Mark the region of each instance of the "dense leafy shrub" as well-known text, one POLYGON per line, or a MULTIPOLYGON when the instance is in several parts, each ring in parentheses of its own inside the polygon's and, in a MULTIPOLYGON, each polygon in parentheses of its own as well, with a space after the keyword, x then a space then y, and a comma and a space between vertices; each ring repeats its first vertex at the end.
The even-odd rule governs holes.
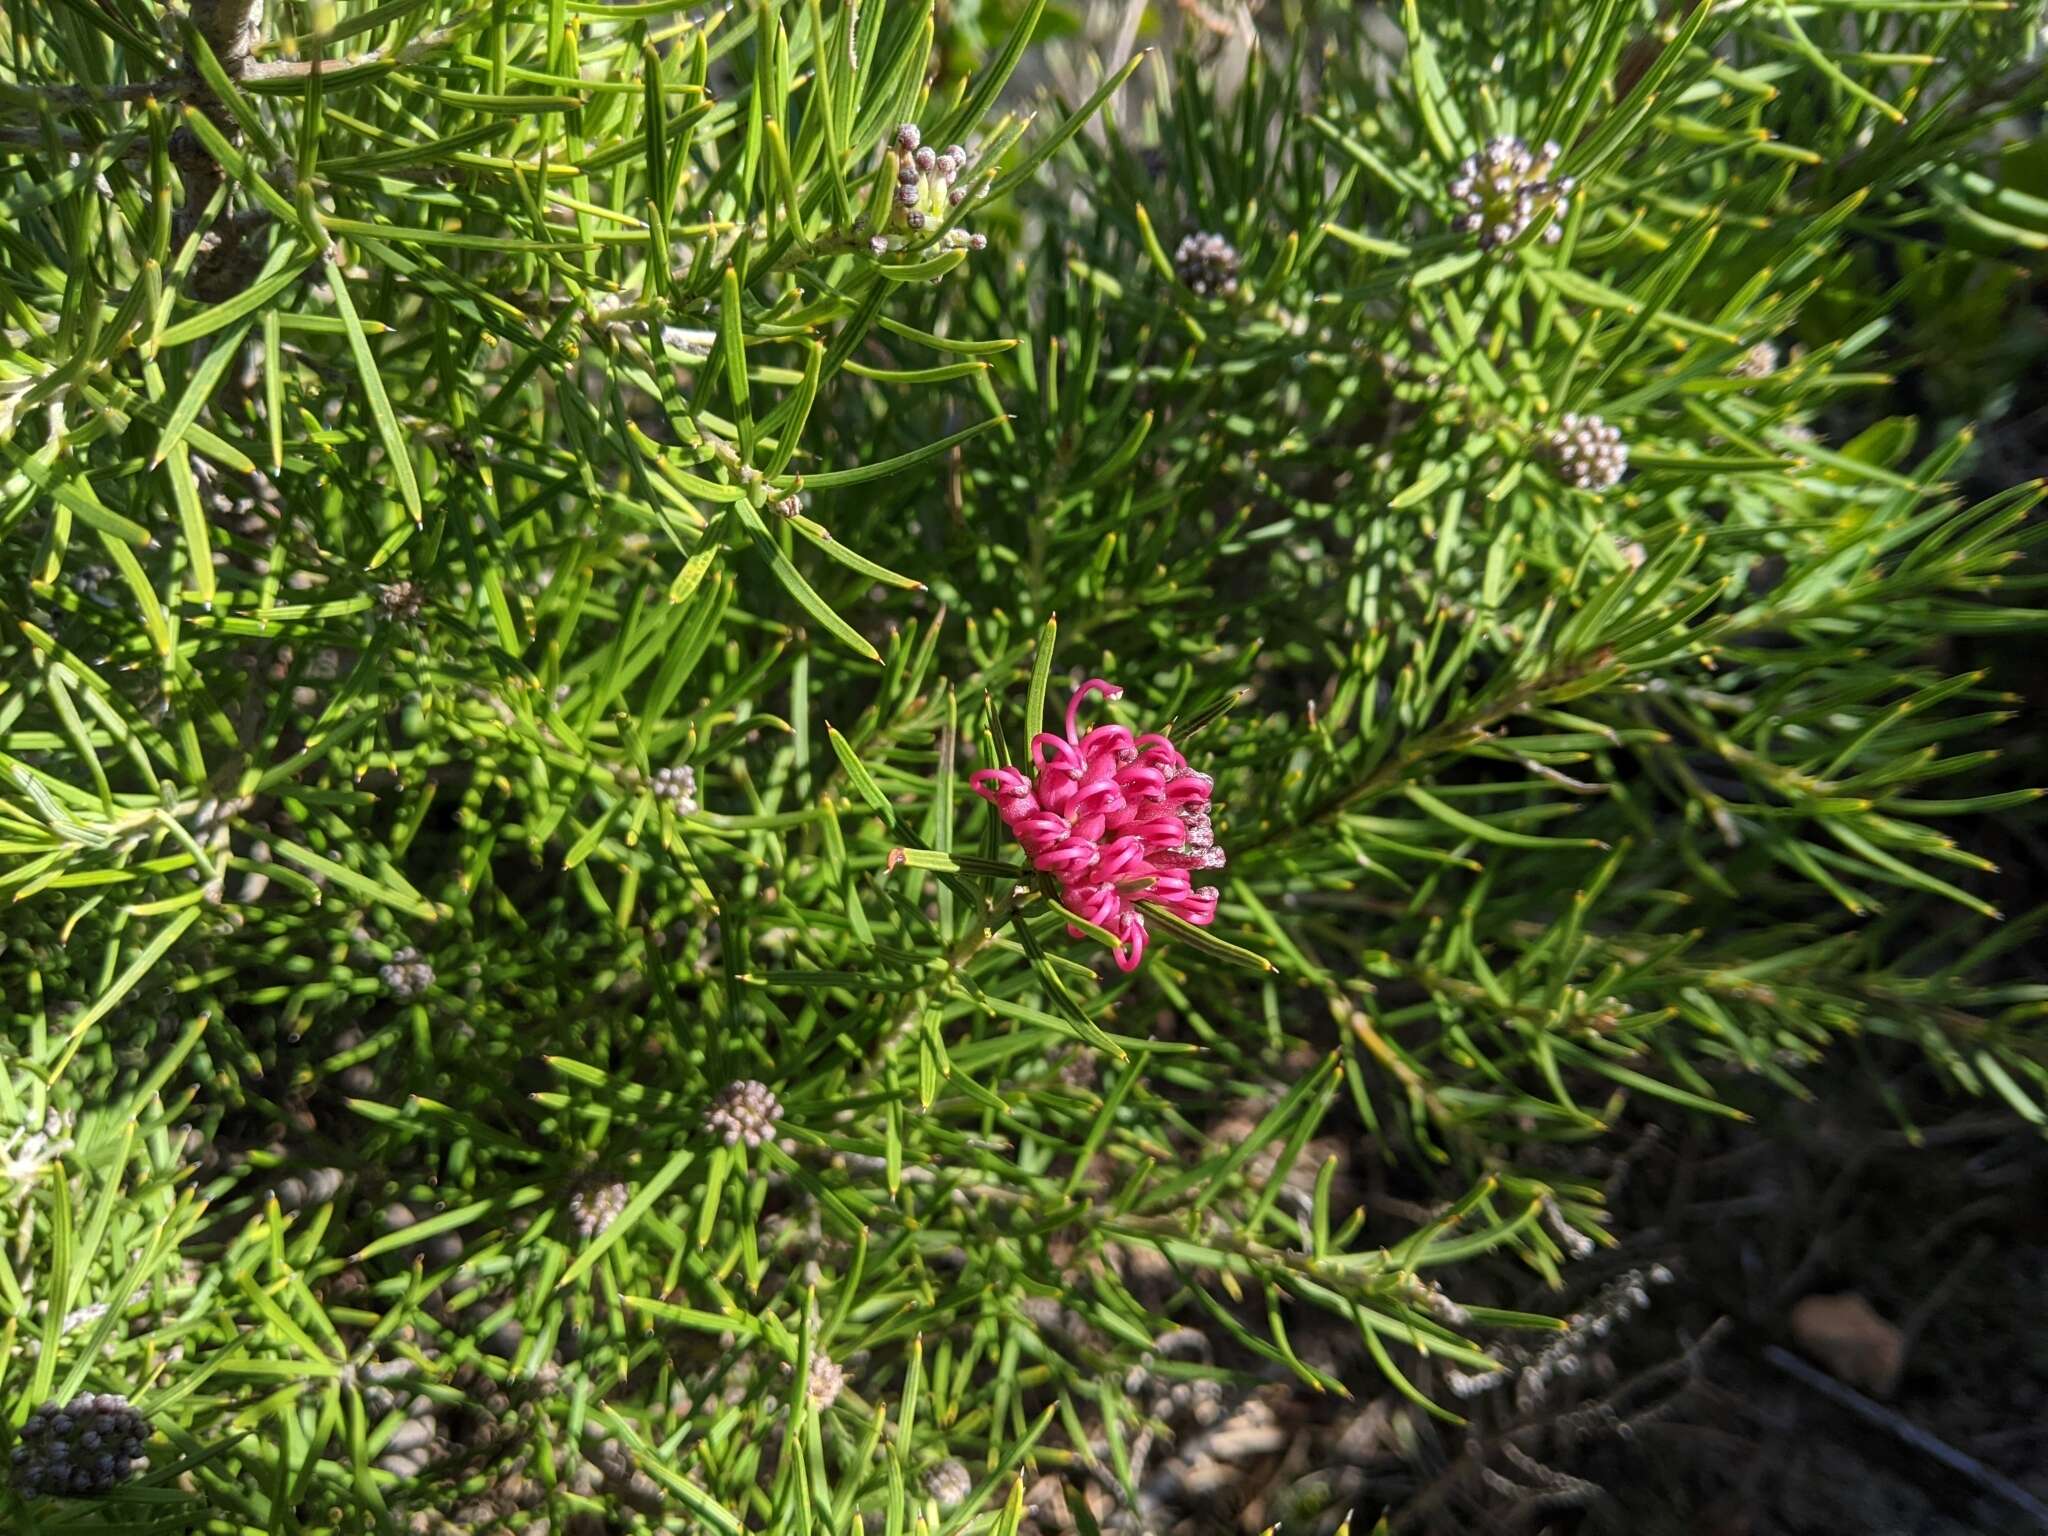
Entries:
MULTIPOLYGON (((1481 1258, 1555 1281, 1610 1238, 1598 1183, 1559 1158, 1648 1098, 1715 1115, 1739 1073, 1791 1093, 1842 1036, 1897 1036, 2035 1120, 2048 1093, 2038 996, 1999 979, 2028 922, 1997 922, 1968 829, 2031 798, 1981 781, 2004 695, 1967 660, 1973 639, 2036 628, 2031 482, 1969 506, 1951 491, 1971 438, 1870 414, 1911 314, 1984 357, 2048 233, 2048 164, 2012 127, 2043 108, 2039 8, 1953 3, 1281 6, 1258 32, 1200 5, 1143 13, 1159 48, 1101 73, 1036 3, 948 17, 899 0, 759 0, 699 14, 581 1, 283 6, 63 2, 0 16, 0 758, 2 1419, 90 1390, 131 1399, 155 1437, 114 1518, 225 1530, 1008 1530, 1067 1521, 1061 1490, 1126 1526, 1155 1433, 1145 1384, 1272 1371, 1336 1394, 1387 1379, 1442 1414, 1549 1324, 1461 1289, 1481 1258), (1058 98, 1033 120, 1011 75, 1025 58, 1058 98)), ((24 1483, 9 1528, 76 1528, 24 1483)))

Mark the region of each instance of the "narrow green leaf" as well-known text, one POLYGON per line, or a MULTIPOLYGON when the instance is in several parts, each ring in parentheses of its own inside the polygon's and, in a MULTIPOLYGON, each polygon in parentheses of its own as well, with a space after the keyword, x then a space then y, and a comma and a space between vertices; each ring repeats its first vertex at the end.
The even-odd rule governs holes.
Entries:
POLYGON ((1020 161, 998 178, 988 193, 989 201, 1002 198, 1029 179, 1056 151, 1077 133, 1140 66, 1151 50, 1146 48, 1131 57, 1120 67, 1106 76, 1085 102, 1020 161))
POLYGON ((405 506, 416 524, 423 520, 422 500, 404 434, 401 430, 339 264, 331 257, 324 264, 339 316, 345 328, 351 352, 391 468, 396 477, 405 506))
POLYGON ((877 663, 881 658, 870 643, 847 623, 816 591, 783 553, 780 546, 755 509, 744 500, 733 505, 760 554, 785 590, 831 635, 857 654, 877 663))
POLYGON ((173 444, 182 443, 188 430, 206 405, 224 373, 238 358, 242 344, 254 322, 245 319, 225 341, 216 344, 194 371, 157 440, 150 458, 151 469, 163 462, 173 444))
POLYGON ((1000 424, 1006 418, 997 417, 983 420, 897 457, 866 466, 794 476, 777 477, 775 483, 778 489, 800 489, 818 490, 846 487, 888 477, 931 460, 1000 424))
POLYGON ((389 905, 423 919, 432 920, 439 916, 435 909, 393 870, 382 880, 358 871, 285 838, 276 838, 270 843, 275 854, 314 873, 323 875, 335 884, 365 899, 389 905))

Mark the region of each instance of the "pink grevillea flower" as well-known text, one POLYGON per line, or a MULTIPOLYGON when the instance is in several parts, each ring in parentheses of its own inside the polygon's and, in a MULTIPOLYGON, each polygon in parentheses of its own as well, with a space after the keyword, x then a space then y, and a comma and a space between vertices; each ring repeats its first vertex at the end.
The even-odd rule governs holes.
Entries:
POLYGON ((974 791, 990 802, 1029 855, 1034 868, 1056 878, 1065 907, 1116 936, 1115 961, 1126 972, 1139 965, 1149 937, 1140 902, 1154 904, 1197 926, 1213 922, 1217 891, 1191 886, 1191 871, 1223 867, 1225 854, 1215 844, 1210 818, 1212 779, 1192 769, 1164 735, 1138 735, 1111 723, 1080 731, 1077 715, 1085 698, 1098 693, 1115 700, 1122 690, 1097 678, 1077 688, 1067 708, 1065 737, 1041 732, 1029 744, 1035 778, 1011 767, 979 770, 969 780, 974 791))

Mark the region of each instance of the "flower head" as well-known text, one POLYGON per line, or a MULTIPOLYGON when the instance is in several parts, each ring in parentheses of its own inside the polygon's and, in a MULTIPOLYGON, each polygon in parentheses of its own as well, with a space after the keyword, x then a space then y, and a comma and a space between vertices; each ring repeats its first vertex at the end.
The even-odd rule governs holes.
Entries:
POLYGON ((1767 339, 1756 343, 1739 356, 1731 371, 1736 377, 1747 380, 1755 380, 1767 377, 1774 373, 1780 365, 1781 355, 1776 344, 1767 339))
POLYGON ((652 793, 658 798, 667 802, 678 816, 693 815, 699 808, 696 796, 697 784, 694 769, 688 765, 662 767, 655 772, 651 785, 652 793))
POLYGON ((434 968, 421 958, 417 950, 407 947, 394 952, 391 961, 380 967, 380 978, 388 992, 399 1001, 410 1001, 424 995, 435 982, 434 968))
POLYGON ((1452 201, 1464 210, 1454 221, 1462 232, 1479 234, 1482 248, 1489 251, 1513 243, 1548 209, 1553 215, 1542 236, 1547 244, 1558 241, 1575 184, 1574 178, 1549 176, 1561 151, 1556 143, 1546 142, 1533 152, 1521 139, 1506 135, 1489 141, 1478 154, 1466 157, 1448 188, 1452 201))
POLYGON ((752 1079, 733 1082, 723 1089, 705 1113, 704 1124, 729 1147, 743 1142, 751 1148, 757 1148, 772 1137, 783 1108, 774 1093, 763 1083, 752 1079))
POLYGON ((948 1459, 940 1462, 926 1471, 923 1481, 927 1492, 942 1510, 950 1510, 964 1501, 972 1491, 974 1484, 973 1476, 965 1465, 957 1459, 948 1459))
POLYGON ((1237 250, 1219 234, 1198 232, 1185 236, 1175 251, 1174 262, 1176 277, 1199 297, 1228 298, 1236 293, 1241 262, 1237 250))
POLYGON ((419 618, 426 595, 424 586, 411 580, 400 580, 378 588, 377 601, 379 611, 385 619, 397 622, 412 622, 419 618))
POLYGON ((845 1381, 845 1370, 820 1351, 814 1351, 808 1367, 807 1392, 814 1407, 821 1411, 832 1406, 844 1389, 845 1381))
POLYGON ((39 1405, 21 1427, 11 1456, 13 1485, 24 1496, 86 1497, 104 1494, 148 1466, 143 1451, 151 1432, 148 1421, 122 1396, 85 1393, 61 1404, 53 1400, 39 1405))
POLYGON ((1629 455, 1619 430, 1596 415, 1564 414, 1544 440, 1559 477, 1574 487, 1597 492, 1614 487, 1627 474, 1629 455))
POLYGON ((592 1178, 581 1183, 571 1192, 568 1202, 570 1222, 580 1237, 590 1240, 602 1235, 624 1210, 630 1199, 629 1189, 622 1181, 592 1178))
MULTIPOLYGON (((966 201, 970 188, 957 185, 971 157, 968 148, 955 143, 942 150, 923 142, 920 130, 913 122, 900 125, 891 146, 896 162, 896 188, 893 208, 904 229, 915 236, 932 224, 943 224, 950 211, 966 201)), ((986 237, 954 226, 944 229, 942 242, 947 249, 985 250, 986 237)), ((875 236, 870 246, 878 255, 900 246, 881 236, 875 236)))
POLYGON ((1164 734, 1136 735, 1120 725, 1098 725, 1082 733, 1077 720, 1082 703, 1093 693, 1117 699, 1122 690, 1093 678, 1076 690, 1067 708, 1065 737, 1042 732, 1030 742, 1035 778, 1016 768, 982 769, 969 780, 974 791, 990 802, 1024 847, 1034 868, 1058 880, 1061 900, 1070 910, 1116 936, 1115 961, 1126 972, 1139 964, 1149 937, 1140 902, 1154 904, 1195 925, 1213 922, 1218 893, 1191 885, 1193 870, 1221 868, 1225 854, 1216 846, 1209 816, 1213 785, 1209 776, 1193 770, 1164 734))

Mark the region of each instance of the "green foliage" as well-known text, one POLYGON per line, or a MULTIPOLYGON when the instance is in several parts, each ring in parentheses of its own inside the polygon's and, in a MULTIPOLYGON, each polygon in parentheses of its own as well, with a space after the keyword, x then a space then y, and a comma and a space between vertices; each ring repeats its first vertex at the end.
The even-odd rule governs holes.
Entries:
MULTIPOLYGON (((1997 912, 1970 829, 2034 801, 1985 771, 2012 697, 1963 654, 1973 640, 2038 630, 2039 482, 1961 498, 1971 432, 1869 411, 1930 314, 1957 314, 1942 367, 2010 354, 2003 321, 2048 240, 2039 151, 1998 134, 2048 104, 2039 3, 1286 6, 1257 40, 1149 7, 1140 55, 1070 72, 1078 12, 878 0, 761 0, 686 16, 659 4, 307 4, 256 21, 241 0, 0 12, 0 1090, 0 1424, 80 1389, 125 1392, 157 1425, 151 1475, 109 1507, 134 1530, 564 1529, 576 1513, 669 1531, 1017 1531, 1039 1477, 1139 1501, 1126 1378, 1176 1326, 1205 1330, 1236 1368, 1348 1394, 1378 1371, 1439 1414, 1444 1375, 1543 1319, 1443 1302, 1482 1255, 1549 1280, 1606 1234, 1598 1186, 1558 1174, 1545 1148, 1597 1137, 1643 1097, 1719 1114, 1743 1074, 1790 1092, 1844 1035, 1916 1041, 1963 1090, 2048 1118, 2047 999, 2000 968, 2035 916, 1997 912), (1056 909, 967 776, 1017 762, 1078 678, 1101 674, 1216 781, 1221 909, 1208 930, 1167 924, 1128 976, 1056 909), (1458 162, 1502 134, 1558 142, 1572 191, 1497 249, 1456 226, 1458 162), (972 147, 960 201, 912 229, 894 204, 898 123, 972 147), (1553 436, 1568 411, 1618 427, 1632 473, 1605 490, 1567 484, 1553 436), (744 1080, 780 1100, 779 1134, 726 1146, 704 1113, 744 1080), (1435 1214, 1418 1223, 1361 1204, 1362 1163, 1382 1158, 1435 1214), (1235 282, 1187 283, 1174 253, 1197 232, 1235 249, 1235 282), (1334 1316, 1371 1364, 1348 1380, 1295 1335, 1334 1316), (1033 118, 1010 77, 1026 59, 1061 95, 1033 118), (974 1492, 942 1509, 925 1479, 955 1458, 974 1492)), ((65 1506, 0 1498, 12 1529, 77 1529, 65 1506)))

